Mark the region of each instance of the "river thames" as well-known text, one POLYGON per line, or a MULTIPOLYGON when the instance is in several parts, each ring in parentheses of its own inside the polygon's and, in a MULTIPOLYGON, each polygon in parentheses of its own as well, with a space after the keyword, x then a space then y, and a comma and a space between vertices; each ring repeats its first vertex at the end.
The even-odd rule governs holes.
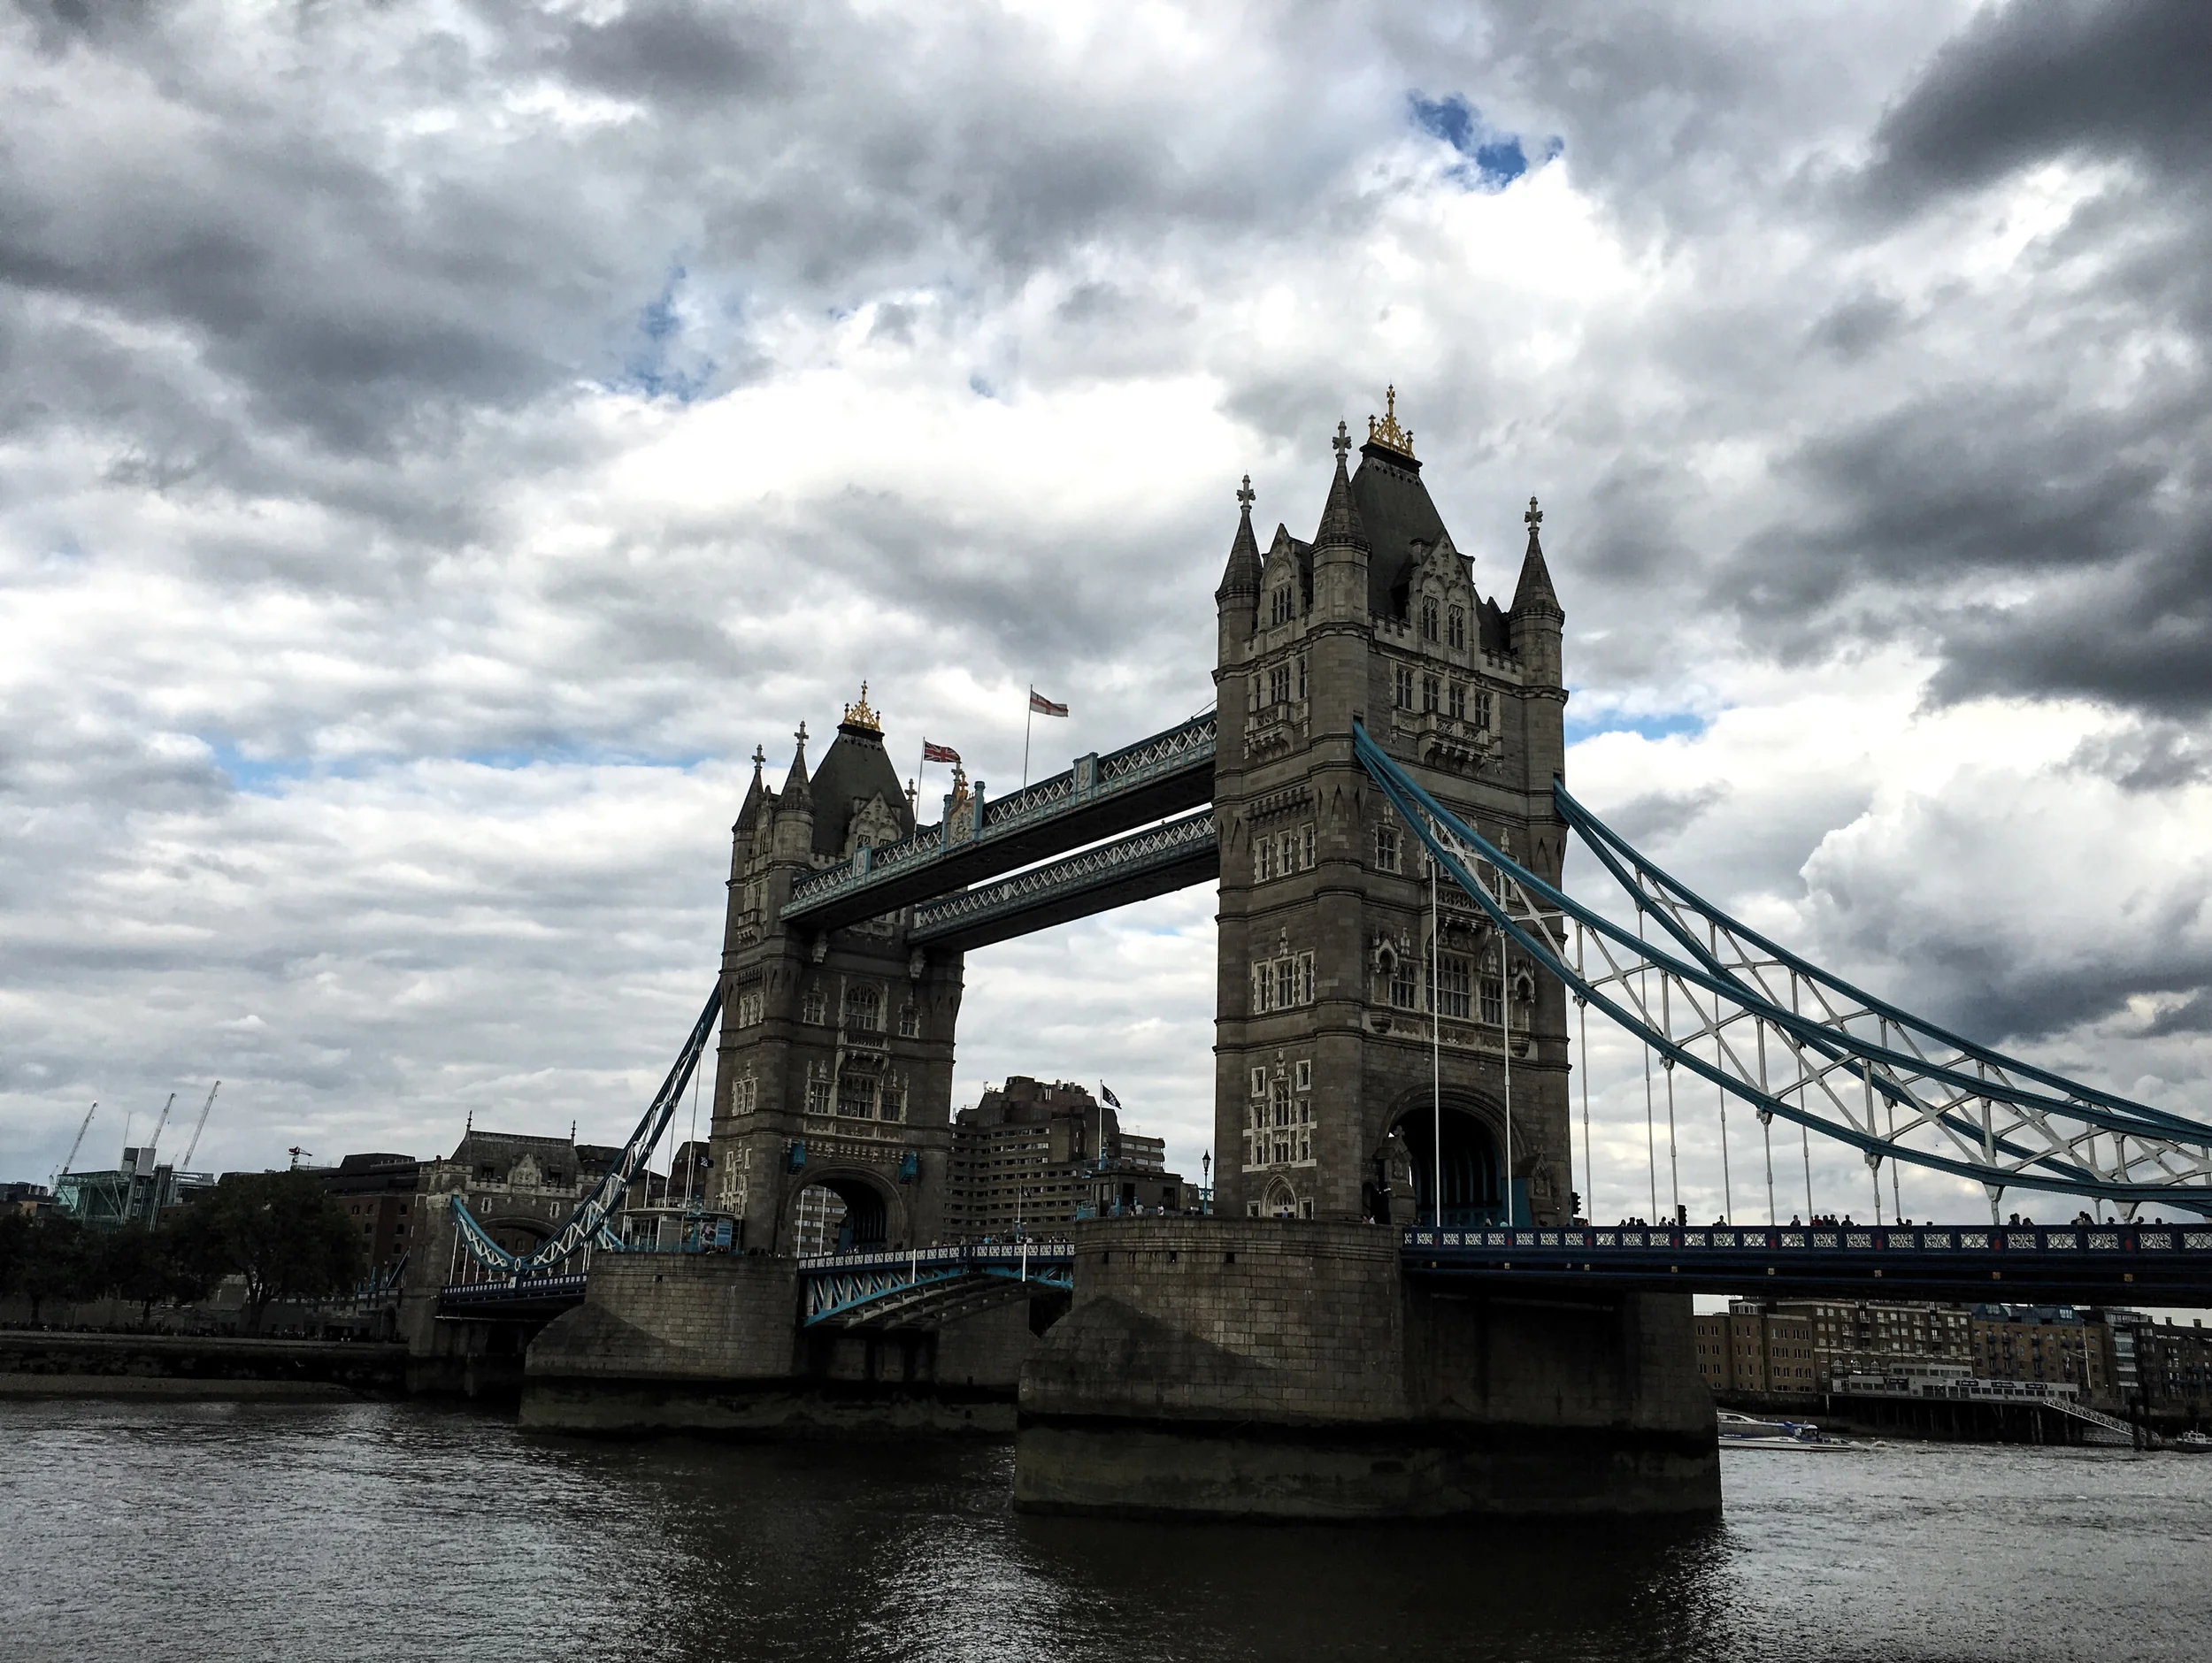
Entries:
POLYGON ((1715 1525, 1659 1528, 1164 1526, 1025 1518, 1010 1507, 1010 1444, 732 1445, 680 1440, 602 1444, 525 1434, 501 1417, 398 1403, 241 1404, 0 1403, 0 1647, 12 1659, 388 1659, 440 1655, 626 1659, 2173 1659, 2203 1657, 2212 1627, 2212 1458, 1897 1443, 1847 1454, 1732 1452, 1724 1457, 1727 1515, 1715 1525))

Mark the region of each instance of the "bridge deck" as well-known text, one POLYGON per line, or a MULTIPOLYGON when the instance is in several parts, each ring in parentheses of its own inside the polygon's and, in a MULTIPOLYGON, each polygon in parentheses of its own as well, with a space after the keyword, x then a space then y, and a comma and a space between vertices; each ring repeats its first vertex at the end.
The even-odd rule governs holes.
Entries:
POLYGON ((1083 757, 1073 769, 983 805, 979 826, 955 821, 923 827, 898 844, 860 850, 849 861, 803 877, 780 916, 815 931, 833 929, 958 891, 1212 801, 1216 721, 1210 713, 1110 754, 1083 757))
POLYGON ((2212 1304, 2212 1225, 2098 1225, 2051 1227, 1924 1227, 1490 1230, 1410 1229, 1403 1232, 1402 1259, 1409 1273, 1426 1281, 1578 1283, 1639 1290, 1784 1297, 1831 1295, 2024 1302, 2212 1304))

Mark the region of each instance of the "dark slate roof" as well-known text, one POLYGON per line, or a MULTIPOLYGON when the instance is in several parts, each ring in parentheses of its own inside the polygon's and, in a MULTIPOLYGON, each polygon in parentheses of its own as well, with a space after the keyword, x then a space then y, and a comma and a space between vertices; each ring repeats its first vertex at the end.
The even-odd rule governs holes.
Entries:
POLYGON ((763 778, 763 758, 757 749, 752 779, 733 829, 733 833, 745 833, 752 831, 757 824, 764 804, 769 798, 763 778))
POLYGON ((1256 596, 1260 585, 1261 564, 1250 515, 1249 503, 1240 506, 1239 525, 1216 597, 1217 602, 1230 598, 1256 596))
POLYGON ((1362 463, 1349 483, 1370 551, 1370 611, 1394 617, 1405 617, 1409 579, 1430 548, 1448 534, 1420 478, 1418 461, 1372 441, 1361 447, 1362 463))
POLYGON ((913 816, 895 770, 886 753, 880 733, 868 727, 841 723, 836 737, 812 778, 811 790, 815 809, 812 846, 818 854, 841 855, 855 812, 872 797, 880 796, 898 822, 901 837, 914 831, 913 816))
POLYGON ((1532 524, 1527 548, 1511 608, 1513 614, 1545 610, 1563 618, 1563 614, 1552 583, 1540 546, 1537 528, 1532 524))

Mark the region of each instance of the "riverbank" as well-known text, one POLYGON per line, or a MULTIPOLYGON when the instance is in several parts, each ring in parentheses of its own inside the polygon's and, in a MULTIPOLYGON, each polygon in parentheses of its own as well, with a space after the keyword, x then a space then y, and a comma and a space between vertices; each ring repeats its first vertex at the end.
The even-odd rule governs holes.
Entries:
POLYGON ((405 1390, 406 1348, 395 1344, 146 1334, 92 1333, 38 1330, 0 1330, 0 1399, 105 1397, 134 1399, 296 1400, 397 1395, 405 1390))

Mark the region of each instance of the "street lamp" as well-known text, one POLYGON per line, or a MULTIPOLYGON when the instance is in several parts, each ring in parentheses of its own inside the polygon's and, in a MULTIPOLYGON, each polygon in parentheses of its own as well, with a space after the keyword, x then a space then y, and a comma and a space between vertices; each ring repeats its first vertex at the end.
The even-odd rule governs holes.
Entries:
POLYGON ((1210 1169, 1211 1156, 1210 1150, 1202 1153, 1202 1214, 1210 1215, 1211 1206, 1210 1169))

